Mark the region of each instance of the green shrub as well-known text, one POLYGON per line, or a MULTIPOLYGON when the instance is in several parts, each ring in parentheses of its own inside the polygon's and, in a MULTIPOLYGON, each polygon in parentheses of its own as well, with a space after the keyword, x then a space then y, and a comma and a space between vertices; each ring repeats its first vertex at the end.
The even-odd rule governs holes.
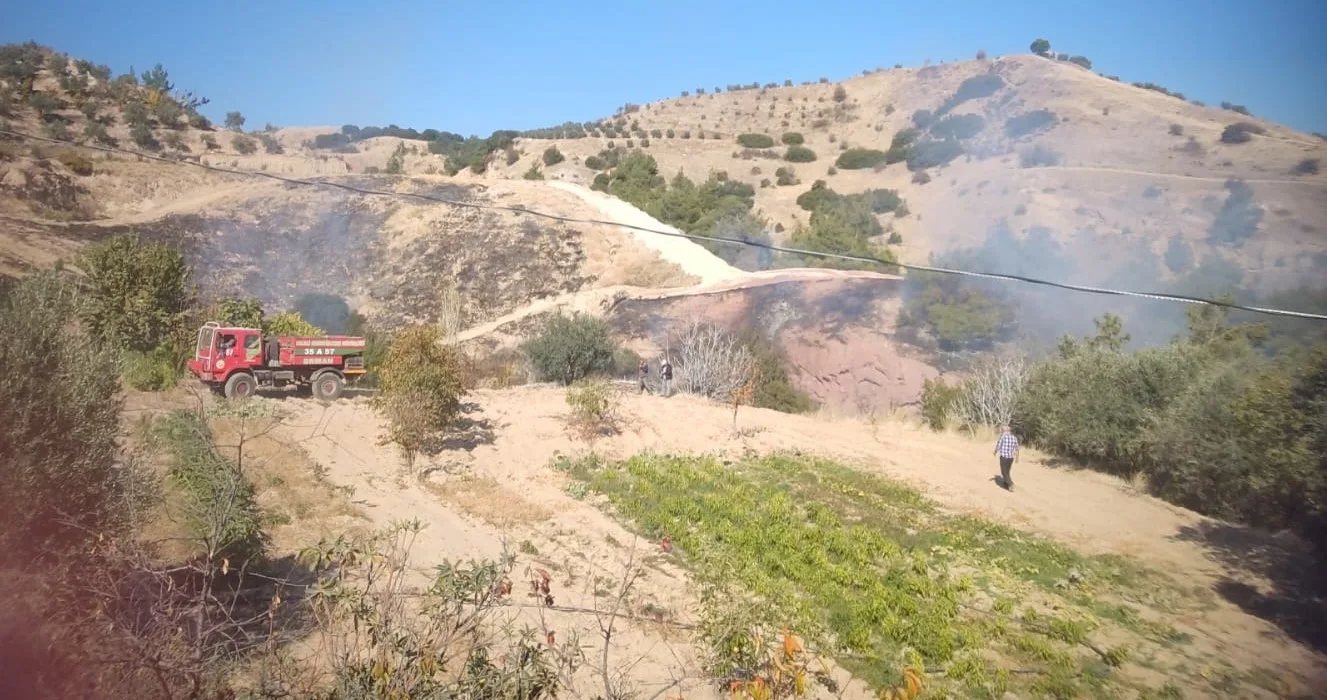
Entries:
POLYGON ((543 180, 544 176, 537 163, 532 163, 529 169, 524 174, 522 179, 529 180, 543 180))
POLYGON ((747 148, 758 149, 770 148, 774 146, 774 141, 772 137, 765 134, 749 133, 739 134, 736 140, 741 145, 747 148))
POLYGON ((614 406, 613 388, 611 383, 603 378, 593 378, 579 381, 567 389, 565 400, 572 412, 573 417, 584 429, 599 430, 611 419, 614 406))
POLYGON ((751 402, 753 406, 794 414, 805 413, 814 409, 816 404, 809 394, 795 387, 788 370, 790 363, 783 349, 762 332, 753 328, 747 328, 737 334, 737 344, 750 352, 754 360, 754 371, 755 383, 751 402))
POLYGON ((1223 131, 1220 138, 1222 143, 1231 144, 1236 144, 1245 143, 1251 140, 1252 135, 1261 135, 1267 133, 1264 128, 1256 124, 1249 122, 1239 122, 1227 126, 1223 131))
POLYGON ((514 165, 520 158, 520 154, 515 148, 508 148, 505 152, 505 159, 508 166, 514 165))
POLYGON ((835 87, 832 97, 836 103, 843 103, 847 98, 847 94, 845 88, 840 85, 835 87))
POLYGON ((804 137, 801 133, 795 132, 787 132, 782 135, 781 140, 783 144, 791 146, 801 146, 804 142, 804 137))
POLYGON ((0 504, 5 514, 5 527, 0 528, 0 562, 23 568, 38 556, 86 550, 100 535, 109 538, 125 532, 132 522, 132 463, 122 463, 117 457, 121 404, 116 366, 117 349, 86 332, 74 319, 79 292, 53 272, 37 272, 0 289, 0 359, 8 378, 0 384, 0 492, 0 504))
POLYGON ((140 242, 136 236, 121 235, 88 246, 80 253, 78 266, 86 273, 88 290, 81 308, 82 317, 94 334, 118 348, 147 351, 159 346, 178 329, 191 300, 189 292, 189 268, 178 250, 162 244, 140 242))
POLYGON ((322 336, 326 335, 324 330, 304 319, 299 312, 293 311, 278 312, 265 320, 263 328, 265 332, 279 336, 322 336))
POLYGON ((790 168, 782 167, 777 169, 775 174, 776 178, 776 184, 779 186, 789 186, 797 184, 798 181, 794 171, 790 168))
POLYGON ((110 135, 105 126, 99 122, 95 121, 87 121, 85 125, 83 134, 86 139, 102 145, 114 145, 115 141, 110 135))
POLYGON ((941 431, 948 427, 963 393, 962 387, 950 385, 938 378, 924 380, 921 398, 921 412, 923 420, 932 430, 941 431))
POLYGON ((62 105, 61 101, 52 94, 44 92, 40 92, 32 94, 28 101, 29 105, 37 112, 40 117, 47 118, 52 116, 61 109, 62 105))
POLYGON ((1042 448, 1115 473, 1131 474, 1141 471, 1147 464, 1143 430, 1156 416, 1161 414, 1193 381, 1209 357, 1204 351, 1180 345, 1125 354, 1109 350, 1087 350, 1037 366, 1017 399, 1014 422, 1017 433, 1042 448))
POLYGON ((234 149, 240 154, 249 155, 255 153, 257 149, 257 145, 254 139, 242 134, 237 134, 232 137, 231 144, 234 149))
POLYGON ((562 153, 558 150, 556 146, 549 146, 544 152, 542 157, 543 163, 547 166, 552 166, 562 162, 566 159, 565 158, 562 153))
POLYGON ((597 317, 578 313, 571 316, 559 314, 549 318, 539 336, 526 342, 522 348, 541 381, 553 381, 568 386, 581 379, 612 370, 616 347, 611 339, 607 322, 597 317))
POLYGON ((82 176, 89 176, 93 174, 94 168, 92 161, 76 152, 71 150, 63 150, 57 155, 56 159, 66 167, 76 174, 82 176))
POLYGON ((1006 120, 1005 131, 1009 138, 1019 138, 1042 130, 1054 125, 1057 120, 1056 115, 1049 110, 1041 109, 1012 117, 1006 120))
POLYGON ((239 111, 231 111, 226 114, 224 121, 225 128, 234 131, 240 131, 243 127, 245 120, 244 116, 239 111))
POLYGON ((603 170, 609 167, 607 162, 602 158, 596 155, 588 156, 584 161, 584 165, 591 170, 603 170))
POLYGON ((174 358, 168 348, 156 348, 149 352, 127 350, 121 354, 121 377, 125 385, 140 391, 163 391, 173 388, 176 384, 179 376, 174 358))
POLYGON ((132 125, 130 131, 131 137, 136 144, 144 149, 152 151, 158 150, 160 146, 150 126, 145 122, 140 122, 132 125))
POLYGON ((815 152, 809 148, 802 146, 790 146, 787 150, 784 157, 786 161, 801 163, 812 162, 817 159, 815 152))
POLYGON ((912 172, 940 166, 947 164, 964 153, 963 148, 957 141, 951 140, 938 141, 932 140, 926 140, 912 144, 907 153, 907 166, 912 172))
POLYGON ((382 412, 388 423, 388 438, 401 449, 412 469, 416 454, 438 440, 460 411, 460 400, 466 394, 465 361, 460 351, 444 342, 441 330, 435 325, 412 325, 398 332, 391 343, 378 374, 379 393, 373 399, 375 407, 382 412))
POLYGON ((841 152, 835 163, 838 168, 848 170, 869 168, 886 162, 886 154, 882 151, 863 148, 852 148, 841 152))

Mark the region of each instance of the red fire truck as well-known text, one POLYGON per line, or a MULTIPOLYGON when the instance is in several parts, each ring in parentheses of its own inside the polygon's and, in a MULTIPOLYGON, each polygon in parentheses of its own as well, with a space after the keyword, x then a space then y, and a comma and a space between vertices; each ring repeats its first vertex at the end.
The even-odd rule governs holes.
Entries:
POLYGON ((318 399, 331 400, 340 396, 348 379, 353 380, 365 373, 364 358, 366 343, 363 337, 341 336, 270 336, 259 329, 222 327, 209 321, 199 330, 195 357, 187 363, 190 371, 202 381, 228 398, 250 396, 262 389, 293 386, 302 391, 311 391, 318 399))

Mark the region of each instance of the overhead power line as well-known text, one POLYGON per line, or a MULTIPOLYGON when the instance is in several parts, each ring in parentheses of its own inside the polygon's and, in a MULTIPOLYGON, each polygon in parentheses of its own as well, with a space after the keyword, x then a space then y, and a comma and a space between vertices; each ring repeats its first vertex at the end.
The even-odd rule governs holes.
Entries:
POLYGON ((1019 275, 956 269, 943 267, 891 261, 874 257, 809 250, 744 239, 661 230, 613 221, 564 216, 516 206, 462 201, 420 193, 378 190, 324 180, 310 180, 283 176, 267 172, 223 168, 200 162, 173 159, 121 148, 74 142, 0 129, 0 134, 32 140, 146 159, 176 165, 185 165, 225 174, 264 178, 298 186, 329 187, 364 195, 414 199, 464 208, 510 212, 573 224, 610 226, 651 234, 745 246, 796 255, 873 264, 881 267, 1014 282, 1051 287, 1092 294, 1131 297, 1192 304, 1201 304, 1268 315, 1326 321, 1327 315, 1276 308, 1254 306, 1219 300, 1162 292, 1144 292, 1073 284, 1019 275))

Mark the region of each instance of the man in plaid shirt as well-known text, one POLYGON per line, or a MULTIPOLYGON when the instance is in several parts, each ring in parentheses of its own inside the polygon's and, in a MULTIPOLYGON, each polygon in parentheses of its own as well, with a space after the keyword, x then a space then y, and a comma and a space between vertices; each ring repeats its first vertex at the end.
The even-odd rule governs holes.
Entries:
POLYGON ((999 457, 1002 485, 1012 493, 1014 487, 1010 477, 1012 464, 1017 461, 1019 449, 1019 443, 1017 439, 1010 431, 1009 425, 1001 426, 1001 434, 998 439, 994 451, 999 457))

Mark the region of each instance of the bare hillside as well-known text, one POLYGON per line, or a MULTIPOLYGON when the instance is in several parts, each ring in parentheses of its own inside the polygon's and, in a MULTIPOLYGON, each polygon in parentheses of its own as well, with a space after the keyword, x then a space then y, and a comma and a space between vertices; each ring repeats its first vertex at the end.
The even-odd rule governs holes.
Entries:
POLYGON ((1327 177, 1312 166, 1327 156, 1327 145, 1319 138, 1228 110, 1199 106, 1156 91, 1120 83, 1067 63, 1027 55, 882 72, 831 83, 691 95, 633 107, 601 122, 615 135, 544 141, 521 140, 522 158, 509 166, 496 162, 490 173, 520 177, 551 143, 567 155, 564 163, 544 168, 546 176, 590 183, 596 174, 584 162, 607 147, 642 148, 657 160, 661 175, 683 172, 697 181, 716 171, 756 187, 756 209, 788 231, 809 218, 794 200, 818 179, 842 194, 883 187, 899 190, 912 215, 882 218, 887 229, 901 233, 903 260, 924 260, 930 253, 982 242, 992 227, 1005 225, 1017 235, 1044 226, 1088 260, 1099 260, 1102 250, 1125 251, 1135 260, 1142 249, 1160 257, 1173 237, 1191 244, 1198 258, 1211 251, 1245 266, 1254 282, 1276 286, 1322 273, 1327 242, 1327 177), (928 121, 914 119, 919 110, 930 112, 931 126, 918 129, 918 139, 957 143, 957 149, 928 159, 852 169, 837 161, 849 148, 888 151, 897 133, 928 121), (1243 181, 1253 190, 1247 216, 1255 219, 1250 229, 1230 235, 1218 230, 1220 213, 1231 195, 1227 180, 1243 181), (787 162, 782 137, 791 132, 801 134, 814 162, 787 162), (749 133, 769 135, 772 148, 744 148, 736 137, 749 133), (1236 123, 1249 125, 1248 141, 1223 142, 1223 132, 1236 123), (797 184, 772 184, 780 167, 792 169, 797 184))

